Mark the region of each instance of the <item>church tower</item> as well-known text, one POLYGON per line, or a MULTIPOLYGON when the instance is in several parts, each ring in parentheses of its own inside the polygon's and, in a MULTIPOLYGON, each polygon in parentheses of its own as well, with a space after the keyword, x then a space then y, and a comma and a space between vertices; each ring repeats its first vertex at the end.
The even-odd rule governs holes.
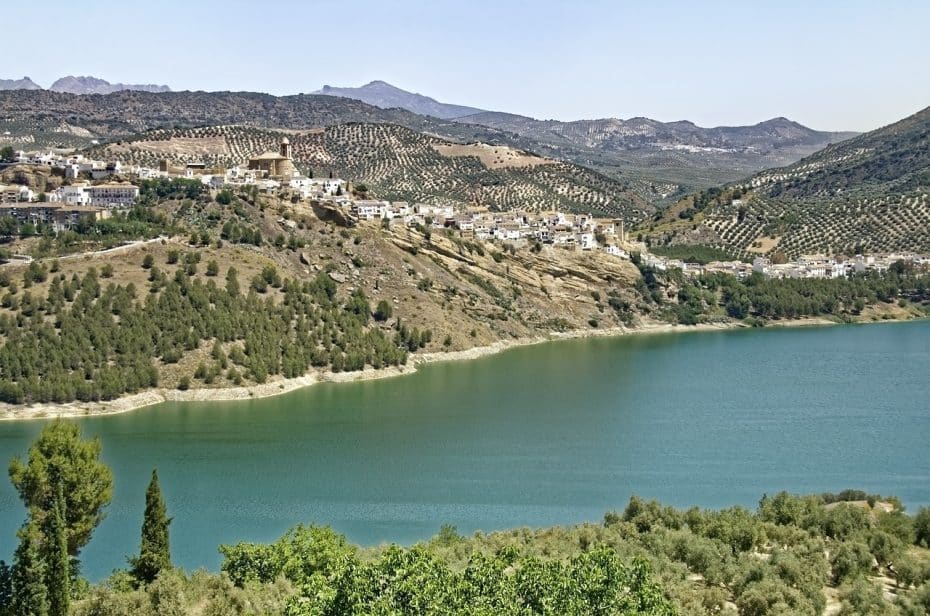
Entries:
POLYGON ((280 155, 288 160, 292 159, 292 151, 290 143, 288 137, 283 137, 280 143, 280 155))

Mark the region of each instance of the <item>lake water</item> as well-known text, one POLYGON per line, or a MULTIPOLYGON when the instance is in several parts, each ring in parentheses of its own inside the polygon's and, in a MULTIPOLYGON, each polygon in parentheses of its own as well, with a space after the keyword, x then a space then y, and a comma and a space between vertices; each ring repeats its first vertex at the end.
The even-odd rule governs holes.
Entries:
MULTIPOLYGON (((910 510, 930 503, 930 321, 859 326, 725 331, 565 341, 520 348, 476 361, 431 364, 411 376, 361 383, 320 385, 274 398, 244 402, 164 404, 123 415, 79 420, 86 434, 102 438, 104 457, 115 473, 114 501, 83 555, 85 574, 99 580, 137 551, 146 484, 152 468, 157 466, 169 509, 173 557, 182 567, 219 567, 218 544, 241 540, 270 541, 298 522, 328 524, 358 543, 411 542, 434 535, 444 522, 457 526, 460 532, 597 521, 610 509, 622 509, 632 493, 681 507, 755 506, 763 493, 837 491, 849 487, 900 496, 910 510)), ((7 479, 0 481, 0 557, 11 555, 25 513, 7 479)), ((25 453, 42 422, 0 423, 0 461, 25 453)))

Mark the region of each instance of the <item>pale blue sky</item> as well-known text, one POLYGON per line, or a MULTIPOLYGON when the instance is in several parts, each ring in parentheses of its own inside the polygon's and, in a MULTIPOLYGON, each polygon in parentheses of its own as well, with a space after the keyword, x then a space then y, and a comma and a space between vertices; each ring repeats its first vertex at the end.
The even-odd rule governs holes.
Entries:
POLYGON ((688 119, 704 126, 750 124, 781 115, 822 130, 869 130, 894 121, 930 105, 930 1, 690 1, 488 1, 312 0, 108 2, 19 1, 4 7, 4 39, 0 78, 30 77, 46 88, 57 76, 91 74, 114 82, 165 83, 177 90, 246 90, 285 94, 315 91, 323 85, 354 86, 378 79, 452 103, 555 119, 646 116, 665 121, 688 119))

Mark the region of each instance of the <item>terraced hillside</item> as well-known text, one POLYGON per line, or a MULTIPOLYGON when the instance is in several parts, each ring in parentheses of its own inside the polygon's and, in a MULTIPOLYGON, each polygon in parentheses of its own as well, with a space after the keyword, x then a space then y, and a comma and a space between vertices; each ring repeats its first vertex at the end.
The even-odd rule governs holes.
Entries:
POLYGON ((717 246, 734 250, 744 256, 781 252, 790 257, 813 253, 838 254, 882 253, 900 251, 924 252, 930 250, 930 205, 927 192, 850 200, 809 200, 801 207, 789 202, 754 197, 747 201, 749 211, 740 220, 739 206, 729 205, 716 208, 703 220, 703 226, 712 231, 717 246))
POLYGON ((447 204, 479 203, 493 208, 543 210, 559 209, 622 217, 630 223, 642 220, 653 210, 645 196, 651 188, 647 183, 623 183, 588 169, 567 163, 540 159, 503 146, 482 163, 483 151, 472 154, 467 148, 396 125, 351 123, 309 131, 280 132, 240 126, 226 126, 152 131, 131 139, 91 149, 94 156, 116 157, 128 162, 153 166, 165 158, 178 163, 202 160, 211 166, 226 166, 243 163, 251 156, 276 148, 283 135, 289 136, 298 168, 320 174, 329 172, 367 185, 380 198, 447 204))
POLYGON ((247 92, 171 92, 157 93, 126 91, 105 95, 78 95, 44 91, 0 91, 0 120, 7 122, 8 140, 35 148, 89 146, 92 140, 115 141, 152 129, 238 124, 260 128, 305 130, 353 122, 397 124, 422 133, 460 143, 480 142, 507 146, 588 167, 626 183, 648 183, 652 187, 643 197, 661 208, 690 191, 740 179, 763 168, 789 163, 846 134, 820 133, 789 122, 774 121, 756 126, 727 129, 703 129, 686 122, 666 124, 646 119, 585 121, 555 124, 507 114, 482 114, 469 117, 467 122, 445 120, 397 108, 383 109, 353 99, 321 95, 274 96, 247 92), (82 137, 55 131, 62 124, 87 133, 82 137))
POLYGON ((644 232, 659 243, 699 243, 713 245, 744 256, 781 253, 789 257, 816 252, 853 254, 861 252, 930 251, 930 107, 899 122, 825 149, 790 166, 760 173, 740 184, 688 198, 645 227, 644 232))
MULTIPOLYGON (((304 130, 351 122, 390 123, 456 141, 487 141, 531 149, 532 142, 493 128, 465 124, 417 114, 400 108, 382 109, 357 100, 327 95, 298 95, 278 97, 262 93, 244 92, 150 92, 125 90, 105 95, 80 95, 42 90, 30 90, 0 91, 0 120, 10 122, 12 137, 29 137, 30 131, 47 132, 46 127, 67 124, 87 131, 86 145, 92 140, 117 140, 157 128, 177 128, 235 124, 264 128, 304 130)), ((32 135, 37 147, 53 147, 60 144, 55 138, 32 135)))
POLYGON ((85 147, 93 142, 96 137, 89 131, 79 126, 70 125, 66 121, 50 118, 35 119, 31 118, 25 119, 8 117, 0 117, 0 147, 10 146, 17 150, 28 150, 42 149, 50 147, 61 148, 78 148, 85 147))
POLYGON ((757 174, 751 181, 757 192, 769 197, 799 199, 811 197, 833 197, 850 194, 871 195, 908 192, 930 185, 930 107, 898 122, 839 144, 833 145, 792 165, 757 174))

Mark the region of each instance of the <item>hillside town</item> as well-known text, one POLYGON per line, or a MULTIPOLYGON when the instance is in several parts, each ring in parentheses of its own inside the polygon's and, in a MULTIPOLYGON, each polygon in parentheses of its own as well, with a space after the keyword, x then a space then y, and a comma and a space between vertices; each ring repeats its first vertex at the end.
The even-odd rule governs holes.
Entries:
POLYGON ((750 263, 738 260, 697 263, 653 254, 645 243, 631 240, 622 219, 599 218, 589 214, 513 210, 500 212, 479 206, 412 203, 368 198, 367 190, 338 177, 315 178, 302 175, 295 164, 289 139, 283 137, 277 149, 250 158, 246 163, 225 168, 212 168, 201 162, 189 162, 180 167, 164 159, 157 168, 125 165, 120 160, 96 160, 79 153, 31 152, 15 151, 12 163, 50 169, 65 179, 62 186, 41 194, 22 184, 0 185, 0 218, 11 218, 21 225, 45 226, 56 232, 73 229, 82 221, 99 221, 136 204, 140 195, 139 182, 161 178, 199 180, 207 190, 252 190, 287 197, 299 206, 316 203, 338 208, 350 224, 377 222, 388 227, 395 225, 449 231, 469 239, 497 242, 519 248, 529 246, 584 251, 602 251, 624 260, 638 254, 642 265, 664 271, 679 268, 687 277, 719 272, 745 278, 755 273, 772 278, 839 278, 870 271, 883 272, 899 261, 930 269, 930 255, 903 253, 846 256, 804 255, 793 261, 777 263, 765 256, 758 256, 750 263))

